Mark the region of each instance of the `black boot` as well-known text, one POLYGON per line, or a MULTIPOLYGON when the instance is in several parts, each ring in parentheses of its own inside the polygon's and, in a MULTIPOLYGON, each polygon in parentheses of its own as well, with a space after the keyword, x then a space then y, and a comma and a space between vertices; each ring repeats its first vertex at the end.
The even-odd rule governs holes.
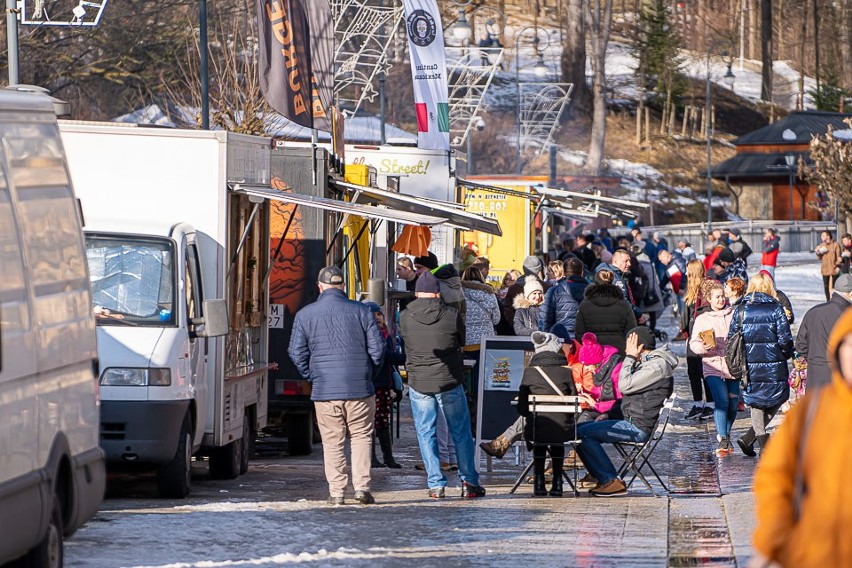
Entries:
POLYGON ((553 476, 551 489, 549 495, 553 497, 563 497, 563 472, 564 458, 553 456, 552 463, 552 468, 553 476))
POLYGON ((376 430, 376 434, 378 438, 383 456, 385 466, 394 469, 399 469, 403 466, 396 462, 392 454, 392 437, 390 428, 376 430))
POLYGON ((375 432, 372 439, 371 450, 371 468, 380 468, 387 467, 382 462, 377 459, 375 445, 376 437, 375 432))
POLYGON ((757 436, 757 443, 761 456, 765 450, 770 435, 766 434, 757 436))
POLYGON ((545 468, 545 457, 534 457, 534 496, 538 497, 547 495, 548 494, 545 481, 545 476, 544 472, 545 468))
POLYGON ((750 428, 742 437, 737 440, 737 443, 744 454, 749 457, 755 457, 754 445, 756 438, 755 433, 753 428, 750 428))

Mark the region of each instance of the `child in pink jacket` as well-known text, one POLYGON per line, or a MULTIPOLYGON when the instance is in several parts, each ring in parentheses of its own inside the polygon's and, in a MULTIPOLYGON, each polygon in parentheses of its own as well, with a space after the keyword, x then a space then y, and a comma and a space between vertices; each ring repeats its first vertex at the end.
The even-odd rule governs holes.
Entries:
POLYGON ((584 371, 583 376, 582 392, 589 396, 587 400, 591 408, 583 411, 578 421, 580 423, 596 420, 621 419, 620 404, 621 395, 618 385, 618 377, 622 364, 622 360, 616 347, 598 344, 595 333, 587 332, 582 337, 582 344, 578 353, 578 360, 584 371))

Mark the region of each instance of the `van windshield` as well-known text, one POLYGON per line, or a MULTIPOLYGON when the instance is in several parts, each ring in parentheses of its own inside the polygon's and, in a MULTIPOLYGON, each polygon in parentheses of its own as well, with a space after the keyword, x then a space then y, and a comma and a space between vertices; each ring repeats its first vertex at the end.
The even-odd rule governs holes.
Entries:
POLYGON ((93 308, 98 325, 119 325, 152 326, 175 325, 175 294, 174 253, 171 241, 156 239, 142 239, 138 237, 110 237, 86 235, 87 257, 92 288, 93 308))

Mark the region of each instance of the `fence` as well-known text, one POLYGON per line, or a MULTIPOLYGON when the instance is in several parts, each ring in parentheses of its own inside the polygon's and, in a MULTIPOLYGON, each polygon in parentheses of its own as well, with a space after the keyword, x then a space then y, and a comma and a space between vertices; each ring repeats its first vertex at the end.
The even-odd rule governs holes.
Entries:
MULTIPOLYGON (((746 221, 748 222, 722 223, 714 224, 714 228, 723 228, 727 229, 738 228, 741 232, 741 238, 757 253, 761 253, 764 229, 768 227, 775 228, 780 238, 781 251, 789 253, 806 252, 812 252, 820 240, 821 231, 829 230, 834 236, 837 226, 831 222, 746 221)), ((707 239, 708 227, 706 223, 642 227, 643 236, 650 237, 653 232, 657 231, 661 232, 668 242, 670 247, 674 247, 678 240, 687 240, 699 254, 703 254, 707 239)), ((629 232, 629 228, 623 232, 629 232)))

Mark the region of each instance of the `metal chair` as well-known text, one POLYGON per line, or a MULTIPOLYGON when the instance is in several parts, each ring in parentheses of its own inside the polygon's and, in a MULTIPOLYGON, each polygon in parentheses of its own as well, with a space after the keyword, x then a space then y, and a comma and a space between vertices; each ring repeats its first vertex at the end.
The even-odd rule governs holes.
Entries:
MULTIPOLYGON (((566 413, 575 415, 573 439, 562 443, 565 446, 570 446, 574 451, 580 442, 577 435, 577 424, 576 417, 582 412, 580 396, 544 395, 529 395, 529 409, 532 415, 529 419, 533 421, 533 442, 535 446, 535 428, 537 413, 566 413)), ((573 492, 575 497, 579 496, 577 485, 577 455, 575 451, 574 456, 573 483, 566 471, 562 472, 563 479, 567 482, 573 492)), ((534 459, 531 459, 523 471, 517 479, 509 493, 513 495, 534 465, 534 459)), ((512 402, 517 405, 517 398, 512 402)))
POLYGON ((659 496, 654 490, 642 470, 646 465, 662 487, 665 493, 670 493, 669 489, 649 460, 665 434, 676 396, 673 394, 665 401, 649 438, 643 442, 614 442, 614 446, 624 460, 618 471, 618 477, 623 478, 629 472, 633 472, 633 476, 626 484, 628 489, 638 477, 655 497, 659 496))

